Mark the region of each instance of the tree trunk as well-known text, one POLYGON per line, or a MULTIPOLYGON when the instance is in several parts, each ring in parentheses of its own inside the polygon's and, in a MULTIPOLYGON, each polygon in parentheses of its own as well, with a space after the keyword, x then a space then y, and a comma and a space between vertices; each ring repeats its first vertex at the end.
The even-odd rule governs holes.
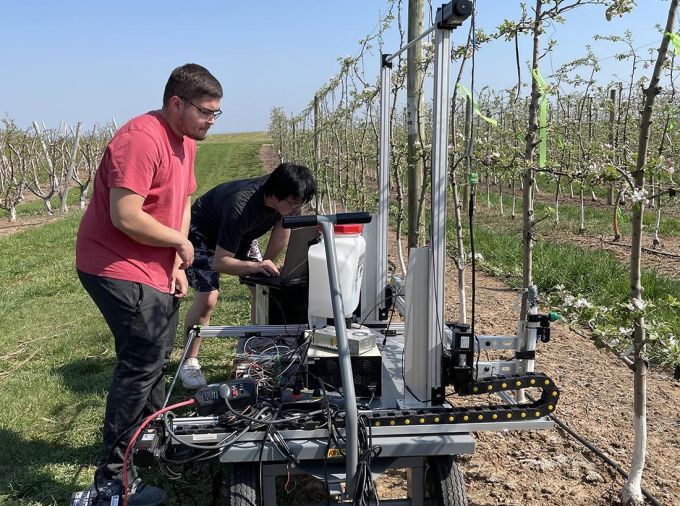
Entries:
POLYGON ((559 199, 561 188, 561 175, 558 175, 557 178, 554 203, 555 213, 555 219, 554 221, 556 225, 559 225, 560 220, 559 211, 559 199))
POLYGON ((614 209, 613 222, 613 235, 614 233, 613 242, 620 240, 621 236, 620 229, 619 216, 619 212, 621 200, 621 191, 617 195, 614 209))
MULTIPOLYGON (((465 106, 464 138, 465 152, 465 156, 469 155, 470 141, 471 141, 470 137, 472 117, 471 99, 467 96, 465 106)), ((463 186, 463 199, 462 201, 463 209, 467 211, 469 202, 470 187, 469 186, 471 168, 468 160, 466 160, 465 167, 465 178, 463 186)))
POLYGON ((652 246, 653 250, 660 246, 659 233, 660 224, 661 216, 661 203, 659 197, 657 201, 656 216, 655 225, 653 235, 652 246))
MULTIPOLYGON (((613 152, 615 148, 615 136, 616 110, 616 88, 610 88, 610 100, 609 123, 609 132, 608 139, 613 152)), ((613 183, 608 184, 607 201, 607 205, 614 205, 613 197, 614 199, 614 187, 613 183)))
MULTIPOLYGON (((640 505, 644 503, 641 487, 642 472, 644 468, 647 438, 646 421, 646 376, 644 311, 634 311, 633 327, 634 363, 634 446, 629 475, 621 494, 622 504, 627 505, 640 505)), ((641 116, 635 177, 635 185, 640 193, 644 190, 645 176, 652 113, 656 96, 660 91, 659 82, 663 64, 666 59, 669 41, 668 33, 674 33, 674 23, 679 0, 671 0, 666 25, 649 86, 644 92, 645 101, 641 116)), ((644 201, 640 200, 633 205, 632 232, 630 266, 631 302, 634 307, 642 305, 643 289, 641 282, 641 260, 644 201)))
MULTIPOLYGON (((423 96, 422 92, 423 72, 419 65, 422 58, 422 40, 420 40, 407 50, 407 99, 408 133, 407 160, 408 182, 408 248, 417 247, 423 245, 421 217, 419 211, 419 198, 422 192, 424 175, 419 168, 419 157, 417 151, 423 151, 424 145, 417 146, 418 142, 421 137, 422 127, 421 113, 423 109, 423 96)), ((410 42, 418 37, 423 31, 423 0, 408 0, 408 41, 410 42)))
POLYGON ((70 155, 69 164, 63 176, 61 184, 61 191, 59 192, 60 206, 60 213, 64 214, 68 211, 67 202, 69 189, 74 172, 77 166, 76 159, 78 151, 82 123, 78 121, 76 128, 73 144, 73 147, 70 155))
POLYGON ((503 196, 504 198, 503 189, 503 182, 501 181, 498 187, 499 189, 499 212, 501 216, 504 216, 504 209, 503 196))
POLYGON ((579 225, 578 234, 580 235, 584 234, 585 230, 585 218, 584 213, 585 215, 584 202, 584 184, 585 184, 583 180, 580 181, 579 198, 579 225))
MULTIPOLYGON (((536 145, 538 130, 538 117, 537 112, 540 95, 540 90, 536 79, 532 79, 531 96, 529 107, 528 127, 526 137, 525 153, 526 167, 523 177, 523 191, 522 195, 523 211, 523 227, 522 231, 523 245, 523 268, 522 277, 524 290, 520 312, 520 321, 525 321, 528 309, 527 304, 527 288, 533 284, 532 266, 533 258, 533 201, 534 177, 533 156, 536 145)), ((540 46, 540 37, 542 29, 542 13, 543 0, 536 0, 533 32, 532 69, 538 69, 540 46)))
POLYGON ((515 219, 516 215, 516 180, 514 176, 513 177, 511 183, 511 191, 512 195, 511 204, 511 219, 515 219))

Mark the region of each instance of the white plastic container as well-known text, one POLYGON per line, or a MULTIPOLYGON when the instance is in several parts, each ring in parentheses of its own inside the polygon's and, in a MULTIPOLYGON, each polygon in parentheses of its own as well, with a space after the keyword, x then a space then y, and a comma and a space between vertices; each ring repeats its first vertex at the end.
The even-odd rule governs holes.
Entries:
MULTIPOLYGON (((366 245, 365 241, 361 234, 364 225, 358 224, 335 225, 334 230, 340 289, 342 296, 345 317, 350 317, 358 305, 360 296, 366 245)), ((309 296, 308 315, 320 317, 333 318, 333 314, 324 241, 323 236, 320 242, 311 246, 308 251, 309 275, 309 296)))

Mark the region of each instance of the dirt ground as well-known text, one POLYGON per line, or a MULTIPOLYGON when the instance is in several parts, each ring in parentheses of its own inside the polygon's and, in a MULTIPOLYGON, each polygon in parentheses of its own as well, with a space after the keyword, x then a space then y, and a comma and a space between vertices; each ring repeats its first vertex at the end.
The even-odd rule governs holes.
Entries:
MULTIPOLYGON (((512 505, 617 505, 624 479, 589 450, 556 426, 550 431, 527 431, 479 432, 474 435, 477 443, 476 452, 461 461, 471 506, 512 505)), ((626 470, 629 466, 633 437, 632 400, 632 372, 613 355, 598 350, 590 340, 557 323, 553 324, 552 339, 548 344, 539 344, 535 370, 549 374, 562 390, 556 416, 567 425, 604 452, 626 470)), ((643 487, 663 505, 680 505, 680 500, 680 397, 680 383, 667 374, 650 370, 648 377, 648 445, 643 487)), ((498 279, 478 272, 477 284, 476 330, 478 334, 497 335, 514 335, 517 318, 518 294, 498 279)), ((394 469, 377 481, 380 497, 385 499, 405 497, 406 472, 394 469)), ((646 267, 655 267, 675 277, 680 271, 680 259, 646 253, 643 261, 646 267)), ((611 249, 625 262, 629 250, 621 246, 607 244, 597 237, 582 236, 573 240, 586 247, 611 249)), ((271 170, 279 160, 272 148, 265 145, 261 153, 266 169, 271 170)), ((446 298, 446 313, 451 318, 458 313, 455 291, 450 290, 446 298)), ((674 254, 680 253, 680 240, 667 240, 662 245, 662 251, 674 254)), ((450 261, 447 270, 448 286, 455 286, 456 273, 450 261)), ((393 236, 390 251, 397 251, 393 236)), ((468 279, 468 295, 472 288, 468 279)))
MULTIPOLYGON (((478 446, 474 454, 463 458, 461 463, 471 506, 512 505, 604 505, 619 504, 619 495, 625 480, 589 450, 557 427, 549 431, 525 431, 481 432, 474 434, 478 446)), ((590 340, 557 323, 553 325, 551 342, 538 345, 536 371, 547 373, 562 390, 556 414, 565 424, 603 451, 626 471, 629 466, 633 441, 632 392, 632 372, 612 354, 598 350, 590 340)), ((651 371, 648 375, 648 445, 643 487, 663 505, 680 505, 680 383, 665 373, 651 371)), ((514 335, 517 317, 518 294, 498 279, 478 272, 477 279, 476 333, 483 335, 514 335)), ((395 471, 379 479, 379 491, 385 499, 405 496, 405 472, 395 471)), ((450 289, 446 296, 446 314, 450 320, 458 313, 456 293, 450 289)), ((455 286, 456 273, 450 261, 447 270, 447 286, 455 286)), ((468 279, 468 295, 472 288, 468 279)), ((456 397, 449 398, 455 406, 456 397)))
MULTIPOLYGON (((513 505, 586 505, 590 506, 620 504, 618 499, 624 480, 620 475, 591 452, 557 427, 549 431, 501 432, 481 432, 474 434, 477 444, 475 453, 462 459, 470 506, 513 505)), ((547 373, 562 390, 556 414, 559 419, 603 451, 626 470, 629 466, 633 437, 632 400, 632 372, 611 354, 597 350, 591 341, 558 324, 553 324, 552 339, 548 344, 538 344, 536 371, 547 373)), ((667 374, 651 370, 648 375, 648 443, 643 485, 662 505, 680 505, 680 383, 667 374)), ((478 271, 477 284, 476 333, 491 335, 511 335, 515 333, 518 295, 499 280, 478 271)), ((405 471, 395 470, 382 477, 377 484, 383 499, 405 497, 405 471)), ((645 260, 646 266, 656 266, 666 273, 676 277, 680 271, 680 259, 647 254, 645 260)), ((54 218, 32 217, 0 225, 0 236, 37 225, 54 218)), ((574 238, 585 246, 612 249, 624 261, 628 253, 627 248, 607 244, 594 237, 574 238)), ((261 156, 266 170, 271 171, 278 163, 278 158, 271 146, 263 146, 261 156)), ((451 289, 446 295, 446 313, 449 320, 457 313, 457 299, 451 289)), ((680 254, 680 240, 663 243, 663 251, 680 254)), ((447 267, 447 285, 455 286, 456 275, 452 264, 447 267)))

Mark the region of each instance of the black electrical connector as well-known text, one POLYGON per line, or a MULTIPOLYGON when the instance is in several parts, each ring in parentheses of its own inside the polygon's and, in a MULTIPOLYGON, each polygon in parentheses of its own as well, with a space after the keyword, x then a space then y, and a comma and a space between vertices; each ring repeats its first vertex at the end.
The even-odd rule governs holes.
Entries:
POLYGON ((255 405, 257 401, 257 385, 255 381, 249 378, 243 378, 222 383, 212 384, 202 388, 196 392, 195 398, 199 415, 218 415, 226 412, 228 409, 225 398, 233 408, 240 409, 249 406, 255 405))
POLYGON ((133 461, 136 467, 149 468, 153 466, 160 456, 161 438, 161 432, 157 427, 148 426, 141 434, 136 445, 133 455, 133 461))

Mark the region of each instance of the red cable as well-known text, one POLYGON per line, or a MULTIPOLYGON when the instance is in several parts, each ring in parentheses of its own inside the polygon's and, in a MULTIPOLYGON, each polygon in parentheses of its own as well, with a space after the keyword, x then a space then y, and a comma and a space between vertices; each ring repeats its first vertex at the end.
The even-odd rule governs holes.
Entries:
POLYGON ((130 453, 138 436, 145 427, 152 421, 160 415, 170 410, 192 405, 195 403, 195 399, 189 399, 164 408, 147 417, 134 434, 129 443, 126 449, 124 457, 123 480, 124 487, 123 498, 123 506, 128 506, 128 464, 130 453))

